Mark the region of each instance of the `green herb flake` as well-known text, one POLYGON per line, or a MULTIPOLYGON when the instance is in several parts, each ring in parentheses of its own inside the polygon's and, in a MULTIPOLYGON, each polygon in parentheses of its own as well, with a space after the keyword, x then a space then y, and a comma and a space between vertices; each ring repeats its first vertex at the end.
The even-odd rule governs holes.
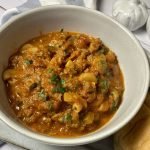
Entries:
POLYGON ((53 69, 49 68, 47 72, 50 73, 54 72, 53 71, 53 69))
POLYGON ((111 96, 114 98, 112 99, 118 103, 120 96, 118 91, 116 90, 115 90, 111 92, 111 96))
POLYGON ((65 91, 67 90, 63 87, 60 87, 58 90, 58 92, 63 93, 67 92, 65 91))
POLYGON ((70 113, 68 113, 64 116, 63 120, 66 124, 66 122, 71 122, 72 121, 72 117, 70 113))
POLYGON ((63 79, 61 79, 61 84, 64 85, 65 84, 65 80, 63 79))
POLYGON ((49 109, 50 111, 54 111, 54 105, 52 101, 49 103, 49 109))
POLYGON ((39 94, 38 96, 42 99, 45 100, 47 99, 46 93, 45 93, 44 89, 42 89, 39 94))
POLYGON ((56 74, 52 74, 51 78, 50 79, 51 83, 56 84, 60 81, 59 76, 56 74))
POLYGON ((31 60, 26 59, 25 61, 24 59, 24 63, 27 65, 33 64, 33 61, 31 60))
POLYGON ((103 60, 100 61, 100 62, 103 66, 107 66, 107 62, 103 60))
POLYGON ((105 79, 101 80, 100 79, 99 87, 100 85, 100 90, 103 92, 107 92, 109 88, 109 84, 108 80, 103 80, 105 79))
POLYGON ((29 88, 30 92, 31 91, 37 87, 38 85, 36 82, 32 84, 31 84, 29 88))
POLYGON ((103 73, 105 73, 107 70, 108 66, 106 61, 104 60, 100 60, 100 64, 102 68, 103 73))
POLYGON ((56 86, 58 87, 54 87, 52 90, 53 93, 65 93, 66 91, 66 89, 65 88, 61 86, 56 86))
POLYGON ((56 50, 56 46, 48 45, 48 51, 54 53, 56 50))
POLYGON ((62 86, 65 84, 65 80, 60 78, 57 74, 52 74, 52 75, 49 82, 53 84, 55 84, 55 86, 52 90, 53 93, 65 93, 66 91, 66 89, 62 86))
POLYGON ((118 103, 117 102, 113 100, 110 108, 110 111, 116 111, 118 107, 118 103))
POLYGON ((102 48, 99 50, 100 54, 104 54, 105 50, 106 49, 102 48))
POLYGON ((113 90, 110 95, 112 98, 112 104, 110 110, 113 111, 114 111, 118 108, 120 100, 119 102, 120 98, 120 96, 118 91, 117 90, 113 90))
POLYGON ((107 54, 109 50, 107 48, 103 47, 102 47, 99 49, 99 53, 102 54, 107 54))

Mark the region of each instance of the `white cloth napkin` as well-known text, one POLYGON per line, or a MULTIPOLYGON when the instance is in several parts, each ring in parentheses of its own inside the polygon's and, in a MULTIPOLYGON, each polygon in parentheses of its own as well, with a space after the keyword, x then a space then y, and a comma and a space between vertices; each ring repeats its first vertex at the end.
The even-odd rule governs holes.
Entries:
POLYGON ((97 0, 29 0, 27 1, 22 5, 18 7, 19 11, 22 11, 37 7, 42 6, 52 5, 57 4, 63 4, 76 5, 85 7, 93 9, 96 9, 96 4, 97 0))

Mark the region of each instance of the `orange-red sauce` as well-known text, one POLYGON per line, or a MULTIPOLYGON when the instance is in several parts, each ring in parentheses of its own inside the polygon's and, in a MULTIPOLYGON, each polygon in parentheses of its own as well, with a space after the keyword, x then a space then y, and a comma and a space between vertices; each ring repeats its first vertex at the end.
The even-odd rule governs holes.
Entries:
POLYGON ((99 128, 109 121, 120 105, 124 89, 123 78, 117 59, 116 55, 107 47, 104 44, 99 38, 95 38, 85 34, 61 31, 59 32, 53 32, 35 38, 27 42, 19 48, 17 52, 10 57, 8 66, 2 75, 5 82, 8 93, 10 104, 16 115, 24 124, 34 131, 51 136, 68 137, 80 136, 93 131, 99 128))

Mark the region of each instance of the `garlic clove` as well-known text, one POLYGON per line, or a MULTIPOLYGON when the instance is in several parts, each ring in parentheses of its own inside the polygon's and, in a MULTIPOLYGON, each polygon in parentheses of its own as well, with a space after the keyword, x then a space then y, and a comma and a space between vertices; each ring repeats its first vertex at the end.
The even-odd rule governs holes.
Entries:
POLYGON ((146 8, 144 3, 139 0, 118 0, 114 3, 113 8, 112 14, 114 18, 115 19, 129 29, 129 30, 134 31, 141 27, 146 23, 148 16, 148 12, 146 8))
POLYGON ((150 0, 139 0, 144 3, 145 3, 146 7, 149 8, 150 8, 150 0))

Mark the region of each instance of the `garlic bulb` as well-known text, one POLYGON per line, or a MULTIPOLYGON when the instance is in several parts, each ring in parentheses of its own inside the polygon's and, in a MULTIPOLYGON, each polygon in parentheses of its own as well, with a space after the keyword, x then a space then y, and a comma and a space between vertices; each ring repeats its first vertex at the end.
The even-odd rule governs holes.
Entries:
POLYGON ((150 8, 150 0, 141 0, 139 1, 144 2, 147 8, 150 8))
POLYGON ((141 27, 146 23, 148 16, 148 12, 144 3, 139 0, 118 0, 114 3, 113 8, 113 17, 119 22, 129 29, 129 30, 134 31, 141 27))
POLYGON ((146 29, 150 39, 150 15, 147 21, 146 28, 146 29))

